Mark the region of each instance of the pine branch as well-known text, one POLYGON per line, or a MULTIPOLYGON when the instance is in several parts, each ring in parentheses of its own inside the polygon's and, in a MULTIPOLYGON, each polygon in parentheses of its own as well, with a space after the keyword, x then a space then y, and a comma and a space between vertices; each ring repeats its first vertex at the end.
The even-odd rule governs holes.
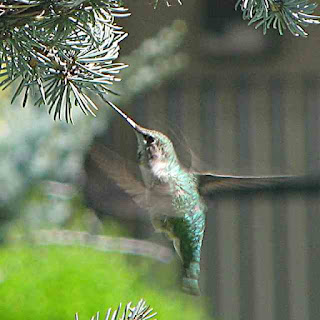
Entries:
POLYGON ((93 114, 97 108, 94 102, 88 97, 88 92, 92 91, 100 95, 114 92, 110 88, 113 82, 121 80, 115 76, 128 65, 113 62, 118 58, 120 48, 119 44, 127 35, 115 22, 115 17, 125 17, 129 15, 126 8, 122 7, 117 0, 76 0, 72 1, 62 0, 53 1, 43 0, 12 0, 0 2, 0 27, 2 31, 0 35, 0 66, 3 71, 0 76, 5 78, 0 84, 6 88, 19 79, 19 84, 13 97, 12 102, 24 91, 23 107, 26 105, 31 89, 38 88, 40 96, 35 105, 46 104, 49 108, 49 113, 53 113, 54 120, 61 119, 63 112, 66 122, 72 122, 72 104, 79 106, 84 114, 93 114))
MULTIPOLYGON (((52 230, 46 230, 42 229, 42 230, 33 231, 29 236, 31 236, 31 241, 39 245, 51 245, 74 246, 79 246, 92 248, 99 251, 108 252, 115 252, 147 257, 158 261, 162 263, 169 263, 174 257, 171 249, 165 247, 149 241, 120 237, 115 237, 99 235, 93 235, 86 232, 54 229, 52 230)), ((10 239, 14 242, 24 240, 23 236, 16 236, 10 239)))
MULTIPOLYGON (((145 301, 142 298, 135 307, 131 307, 131 302, 128 303, 125 308, 122 314, 121 319, 122 320, 145 320, 155 318, 153 317, 157 314, 156 312, 152 313, 153 309, 146 305, 145 301)), ((109 320, 116 320, 120 319, 120 318, 121 302, 119 306, 113 313, 111 317, 112 310, 109 308, 104 318, 102 319, 109 320)), ((100 318, 100 314, 98 311, 97 314, 92 317, 91 320, 99 320, 100 318)), ((76 312, 75 319, 75 320, 79 320, 78 312, 77 314, 76 312)))
POLYGON ((254 24, 256 29, 262 26, 263 28, 263 33, 266 34, 267 30, 271 28, 278 30, 280 35, 283 35, 283 32, 287 27, 293 35, 305 37, 308 35, 303 28, 311 24, 319 24, 320 16, 313 15, 314 11, 317 7, 317 3, 311 3, 307 0, 238 0, 235 7, 236 9, 240 7, 242 14, 243 20, 249 20, 249 25, 254 24))

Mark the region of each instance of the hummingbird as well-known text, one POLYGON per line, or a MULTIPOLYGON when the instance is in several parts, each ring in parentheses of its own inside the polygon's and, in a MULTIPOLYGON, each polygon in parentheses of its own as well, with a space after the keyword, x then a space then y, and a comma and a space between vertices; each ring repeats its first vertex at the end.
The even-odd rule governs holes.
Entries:
MULTIPOLYGON (((243 176, 221 175, 210 172, 197 172, 183 166, 179 160, 172 142, 166 135, 158 131, 145 128, 138 124, 114 104, 109 102, 110 106, 123 118, 134 131, 137 139, 137 160, 141 174, 142 183, 126 171, 125 174, 121 174, 121 162, 119 158, 108 164, 108 175, 115 181, 117 185, 128 193, 138 205, 150 211, 151 221, 155 231, 165 233, 172 242, 175 250, 181 260, 183 269, 182 282, 183 291, 192 295, 200 295, 200 289, 199 285, 201 248, 204 235, 207 207, 206 200, 220 193, 238 191, 247 193, 267 190, 274 191, 291 189, 296 190, 309 187, 319 189, 319 177, 295 176, 243 176)), ((101 157, 97 156, 97 152, 92 152, 96 163, 101 162, 101 157)))

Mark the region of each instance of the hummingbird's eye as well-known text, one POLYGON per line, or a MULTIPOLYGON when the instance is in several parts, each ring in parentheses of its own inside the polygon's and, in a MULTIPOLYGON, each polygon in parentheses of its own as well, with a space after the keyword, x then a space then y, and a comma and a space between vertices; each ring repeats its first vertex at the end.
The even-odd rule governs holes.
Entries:
POLYGON ((154 138, 151 136, 145 136, 145 141, 148 142, 146 143, 150 145, 151 144, 154 142, 154 138))

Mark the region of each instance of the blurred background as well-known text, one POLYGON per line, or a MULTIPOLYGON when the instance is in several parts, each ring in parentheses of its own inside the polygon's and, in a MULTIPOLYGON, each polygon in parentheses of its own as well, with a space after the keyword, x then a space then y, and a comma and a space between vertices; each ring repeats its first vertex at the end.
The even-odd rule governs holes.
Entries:
MULTIPOLYGON (((237 195, 215 200, 214 209, 209 211, 202 255, 201 298, 188 297, 179 291, 179 262, 171 252, 171 245, 160 236, 155 236, 145 212, 109 179, 104 171, 90 158, 94 146, 102 148, 107 159, 109 148, 134 164, 136 149, 135 135, 127 124, 102 104, 96 118, 86 117, 75 111, 75 126, 53 121, 44 109, 34 108, 31 104, 23 110, 18 103, 10 106, 12 91, 1 91, 0 126, 0 229, 3 242, 20 244, 2 247, 0 257, 0 296, 0 318, 5 319, 25 319, 26 314, 38 319, 70 318, 78 311, 81 320, 120 302, 137 301, 142 297, 159 313, 159 318, 176 319, 247 319, 271 320, 318 319, 320 314, 320 204, 318 194, 308 194, 304 191, 292 194, 241 197, 237 195), (156 248, 146 257, 107 252, 75 246, 67 248, 56 244, 89 244, 80 236, 51 230, 65 229, 109 236, 145 239, 161 246, 156 248), (34 243, 55 243, 50 246, 25 246, 20 243, 34 243), (47 230, 42 237, 33 237, 41 230, 47 230)), ((121 60, 131 66, 120 75, 123 80, 115 89, 122 97, 112 100, 141 125, 164 132, 172 138, 183 163, 198 170, 208 170, 223 174, 255 175, 319 173, 320 68, 318 58, 320 28, 308 27, 309 38, 295 38, 288 32, 281 36, 271 29, 266 36, 242 20, 240 12, 234 11, 235 1, 188 0, 180 7, 174 0, 169 8, 161 2, 156 10, 144 1, 130 3, 131 17, 118 21, 130 35, 122 44, 121 60)))

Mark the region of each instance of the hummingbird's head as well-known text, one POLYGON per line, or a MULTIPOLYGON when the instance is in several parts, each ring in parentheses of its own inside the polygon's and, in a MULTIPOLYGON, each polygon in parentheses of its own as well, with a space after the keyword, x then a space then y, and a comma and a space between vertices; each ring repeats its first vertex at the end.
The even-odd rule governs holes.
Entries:
POLYGON ((163 162, 164 163, 168 163, 173 160, 176 160, 176 154, 173 145, 171 141, 167 136, 160 132, 153 130, 146 129, 139 126, 138 130, 135 131, 137 137, 138 145, 138 150, 137 155, 139 163, 144 164, 151 166, 155 163, 163 162))
POLYGON ((150 166, 148 167, 153 167, 156 163, 165 166, 174 161, 177 161, 177 157, 172 143, 170 139, 164 134, 158 131, 154 130, 147 129, 139 125, 113 104, 110 102, 110 106, 123 117, 134 130, 137 137, 138 145, 137 157, 140 164, 150 166))

